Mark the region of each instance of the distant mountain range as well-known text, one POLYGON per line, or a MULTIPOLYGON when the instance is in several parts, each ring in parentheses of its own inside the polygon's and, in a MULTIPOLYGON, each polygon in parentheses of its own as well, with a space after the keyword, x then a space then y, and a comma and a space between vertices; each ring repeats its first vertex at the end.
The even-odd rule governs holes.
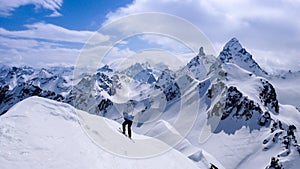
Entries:
MULTIPOLYGON (((299 165, 300 147, 299 142, 300 133, 297 128, 300 124, 299 100, 300 92, 298 85, 300 78, 300 72, 290 72, 276 76, 266 73, 240 43, 235 37, 227 42, 218 57, 206 55, 203 48, 199 49, 199 54, 179 70, 173 71, 167 68, 159 72, 146 63, 137 63, 120 72, 114 70, 107 65, 99 69, 93 74, 83 74, 80 79, 73 79, 74 67, 57 67, 38 69, 27 67, 15 67, 1 66, 0 71, 0 114, 4 114, 15 104, 31 96, 38 96, 70 104, 76 108, 120 122, 122 118, 120 111, 129 103, 135 106, 134 112, 142 114, 138 118, 139 123, 135 124, 134 130, 141 134, 159 138, 159 134, 174 124, 179 113, 190 113, 190 106, 199 104, 198 109, 194 110, 197 115, 195 122, 188 133, 183 132, 175 126, 180 136, 185 138, 184 144, 180 143, 184 148, 177 146, 175 148, 197 164, 201 159, 197 155, 202 148, 213 156, 226 168, 253 168, 253 164, 257 168, 287 168, 296 169, 299 165), (199 143, 202 128, 212 128, 212 134, 205 143, 199 143), (219 123, 215 124, 210 121, 215 118, 220 119, 219 123), (188 107, 179 109, 182 105, 188 107), (150 123, 145 123, 150 120, 154 120, 150 123), (182 98, 187 98, 187 102, 182 98)), ((187 121, 182 123, 188 125, 187 121)))

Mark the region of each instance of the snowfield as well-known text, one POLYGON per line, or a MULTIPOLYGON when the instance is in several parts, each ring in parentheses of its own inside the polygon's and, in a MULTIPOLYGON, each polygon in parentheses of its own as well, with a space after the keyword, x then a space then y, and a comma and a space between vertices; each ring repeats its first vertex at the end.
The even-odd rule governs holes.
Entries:
POLYGON ((31 97, 17 104, 4 115, 0 117, 0 169, 31 169, 60 168, 64 169, 101 168, 109 169, 124 168, 132 169, 135 168, 149 168, 192 169, 197 167, 194 163, 179 152, 169 147, 160 141, 149 137, 133 134, 134 142, 127 138, 117 131, 120 124, 111 120, 98 116, 91 115, 85 112, 76 110, 76 109, 66 104, 38 97, 31 97), (90 139, 89 131, 83 130, 83 127, 90 128, 92 132, 96 133, 99 142, 103 145, 114 145, 119 154, 113 153, 111 151, 103 149, 99 144, 95 144, 95 140, 90 139), (154 156, 145 158, 143 156, 134 158, 126 155, 137 155, 141 152, 154 152, 154 156), (167 152, 155 155, 155 151, 161 148, 170 150, 167 152), (87 118, 94 118, 91 122, 82 127, 81 124, 87 118))

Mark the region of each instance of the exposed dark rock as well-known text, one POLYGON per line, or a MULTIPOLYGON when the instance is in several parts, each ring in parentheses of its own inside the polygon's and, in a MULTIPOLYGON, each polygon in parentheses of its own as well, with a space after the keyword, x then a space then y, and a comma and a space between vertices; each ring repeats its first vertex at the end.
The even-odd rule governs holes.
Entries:
POLYGON ((274 87, 267 81, 263 79, 261 79, 262 85, 262 87, 260 87, 261 91, 259 95, 259 96, 261 100, 264 105, 269 107, 272 110, 277 113, 279 113, 279 107, 276 93, 274 87))
POLYGON ((239 119, 244 117, 245 119, 246 120, 250 120, 253 115, 254 112, 258 112, 258 113, 262 114, 262 110, 260 108, 258 104, 254 103, 254 101, 252 100, 250 100, 246 97, 242 95, 242 94, 236 87, 230 86, 227 90, 227 94, 225 104, 225 108, 222 116, 221 119, 222 120, 226 119, 231 113, 232 115, 232 116, 237 118, 239 119))
POLYGON ((270 122, 271 118, 270 113, 269 112, 265 112, 260 118, 259 120, 259 124, 262 126, 264 126, 268 123, 270 122))
POLYGON ((283 169, 283 165, 278 161, 280 160, 274 157, 272 157, 271 160, 270 165, 265 168, 268 169, 283 169))
POLYGON ((112 105, 113 105, 113 102, 111 100, 107 99, 105 99, 101 100, 101 101, 98 105, 99 111, 103 113, 103 117, 107 112, 107 108, 112 105))
POLYGON ((61 95, 51 91, 45 90, 43 90, 39 87, 31 84, 25 83, 20 83, 12 90, 8 90, 8 87, 1 88, 0 90, 1 100, 0 104, 2 112, 0 112, 0 115, 4 114, 5 112, 15 104, 31 96, 38 96, 42 97, 47 98, 58 101, 63 101, 64 99, 65 98, 61 95))
POLYGON ((166 97, 167 101, 170 101, 176 98, 180 98, 181 94, 178 84, 176 82, 174 77, 172 76, 170 71, 168 70, 166 70, 162 72, 162 73, 155 84, 155 88, 160 89, 162 90, 166 97))

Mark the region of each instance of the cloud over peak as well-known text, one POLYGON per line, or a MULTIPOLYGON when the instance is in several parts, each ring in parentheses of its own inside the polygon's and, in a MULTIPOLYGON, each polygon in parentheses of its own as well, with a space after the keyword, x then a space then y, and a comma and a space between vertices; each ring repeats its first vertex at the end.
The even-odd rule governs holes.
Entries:
POLYGON ((236 0, 221 1, 217 0, 187 0, 183 1, 173 0, 156 1, 148 0, 136 0, 128 5, 108 14, 106 23, 127 15, 148 12, 159 12, 171 14, 186 19, 195 25, 205 33, 213 43, 219 52, 227 40, 233 37, 238 37, 239 40, 243 42, 245 47, 253 53, 256 60, 261 61, 261 65, 272 72, 275 69, 283 69, 300 70, 300 65, 299 56, 300 50, 300 22, 298 18, 300 14, 300 0, 294 1, 290 0, 284 1, 271 1, 249 0, 240 1, 236 0), (284 66, 278 63, 286 63, 284 66))

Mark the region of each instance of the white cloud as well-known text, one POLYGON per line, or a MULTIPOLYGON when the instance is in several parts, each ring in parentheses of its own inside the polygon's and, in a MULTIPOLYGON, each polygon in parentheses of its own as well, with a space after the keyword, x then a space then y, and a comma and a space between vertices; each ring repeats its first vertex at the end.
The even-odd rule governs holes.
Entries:
POLYGON ((253 54, 253 58, 267 71, 273 73, 281 72, 282 70, 286 70, 299 71, 300 64, 299 53, 296 51, 291 51, 285 52, 287 51, 277 52, 275 57, 274 55, 274 52, 272 51, 252 49, 249 49, 249 51, 253 54), (299 57, 294 57, 297 56, 299 57))
MULTIPOLYGON (((300 70, 300 47, 300 21, 297 16, 300 16, 300 0, 294 0, 263 1, 257 0, 230 0, 226 1, 212 0, 165 0, 161 1, 143 0, 135 0, 133 3, 128 5, 108 14, 107 19, 104 25, 113 21, 118 18, 132 14, 143 12, 160 12, 167 13, 184 18, 195 25, 205 33, 219 51, 226 42, 233 37, 237 37, 243 45, 249 51, 262 67, 270 71, 274 71, 277 69, 283 69, 300 70)), ((73 42, 82 44, 90 39, 90 43, 95 44, 114 38, 90 31, 80 31, 67 29, 59 26, 47 23, 40 22, 29 25, 25 25, 27 29, 15 31, 11 31, 0 27, 0 33, 1 59, 5 57, 27 58, 35 59, 34 57, 40 59, 45 56, 53 60, 61 60, 57 57, 63 57, 67 55, 77 56, 80 49, 67 47, 65 43, 73 42)), ((24 5, 33 4, 37 8, 42 8, 54 11, 48 17, 53 17, 61 15, 59 11, 64 0, 0 0, 0 15, 4 16, 8 16, 17 8, 24 5)), ((150 19, 145 19, 134 24, 121 26, 120 30, 127 32, 143 28, 144 23, 150 19)), ((148 42, 160 45, 167 45, 177 48, 170 41, 156 38, 144 37, 148 42)), ((184 32, 181 31, 181 37, 193 36, 188 31, 184 32)), ((153 28, 152 30, 164 29, 164 25, 154 25, 157 29, 153 28)), ((181 29, 174 26, 173 33, 181 29)), ((129 54, 130 52, 122 51, 129 54)), ((197 44, 197 48, 201 45, 197 44)))
POLYGON ((8 65, 13 65, 17 66, 24 65, 29 65, 37 67, 41 67, 46 66, 49 64, 57 64, 70 65, 74 65, 77 57, 79 55, 80 49, 72 48, 68 48, 63 44, 51 42, 40 41, 32 39, 18 39, 3 37, 0 36, 0 53, 1 53, 0 57, 1 59, 0 63, 8 65))
POLYGON ((5 64, 16 65, 23 65, 27 64, 33 66, 45 66, 48 64, 52 65, 55 64, 74 65, 76 64, 76 60, 80 53, 80 50, 88 40, 92 37, 93 41, 89 41, 89 43, 99 43, 109 39, 109 36, 104 36, 96 32, 88 31, 82 31, 70 30, 56 25, 44 23, 37 23, 30 25, 25 25, 26 30, 11 31, 0 27, 0 53, 1 63, 5 64))
POLYGON ((17 8, 21 6, 32 4, 37 8, 44 8, 53 11, 53 12, 50 16, 54 17, 55 16, 61 16, 61 15, 58 10, 61 8, 63 1, 64 0, 1 0, 0 3, 0 15, 4 16, 8 16, 12 14, 10 13, 15 10, 17 8))
MULTIPOLYGON (((80 51, 80 55, 76 62, 76 66, 81 69, 79 70, 84 70, 91 73, 95 71, 98 68, 103 66, 107 64, 114 68, 118 66, 122 61, 122 60, 135 54, 135 52, 127 48, 121 49, 117 47, 108 45, 109 46, 99 45, 89 45, 91 46, 86 46, 80 51)), ((81 73, 77 74, 80 75, 81 73)))
MULTIPOLYGON (((102 48, 107 50, 107 47, 98 45, 107 40, 109 40, 109 36, 104 36, 99 33, 88 31, 78 31, 66 29, 55 25, 43 23, 38 23, 31 25, 26 25, 27 30, 17 31, 10 31, 0 27, 0 64, 13 65, 19 66, 22 65, 29 65, 35 67, 42 67, 54 65, 74 65, 78 64, 78 56, 86 54, 86 56, 82 57, 87 64, 85 65, 100 64, 101 61, 98 56, 102 48), (90 46, 97 46, 97 50, 84 50, 84 53, 81 49, 87 41, 90 46), (92 57, 94 58, 87 58, 92 57)), ((109 56, 118 58, 126 56, 132 51, 126 49, 116 49, 114 47, 109 56)), ((107 56, 106 59, 111 60, 107 56)))
POLYGON ((101 42, 109 39, 109 37, 108 36, 104 36, 98 33, 91 31, 82 31, 70 30, 56 25, 45 23, 39 22, 41 23, 36 23, 29 25, 25 25, 26 29, 27 30, 10 31, 0 27, 0 35, 5 36, 21 38, 29 38, 42 39, 55 41, 72 42, 82 43, 86 43, 90 37, 95 36, 92 38, 97 40, 97 42, 101 42))
POLYGON ((12 48, 26 50, 31 47, 35 47, 38 46, 38 42, 34 40, 15 39, 8 38, 2 37, 0 35, 0 45, 3 49, 3 47, 8 48, 12 48))
POLYGON ((55 11, 51 14, 47 16, 50 17, 57 17, 62 16, 62 14, 56 11, 55 11))
MULTIPOLYGON (((163 51, 167 48, 176 48, 176 51, 171 52, 177 52, 181 50, 180 47, 184 48, 188 47, 189 51, 194 51, 197 56, 200 45, 201 46, 205 47, 205 51, 209 54, 216 54, 211 44, 201 31, 196 27, 190 23, 173 15, 169 15, 158 13, 142 13, 144 14, 127 16, 119 20, 116 20, 112 22, 108 21, 103 28, 103 32, 110 32, 109 36, 113 39, 118 40, 124 38, 130 38, 137 35, 146 35, 140 40, 148 40, 149 44, 157 43, 159 45, 149 45, 149 47, 153 46, 155 47, 157 46, 168 45, 161 48, 163 51), (151 35, 151 38, 148 36, 151 35)), ((135 46, 143 46, 138 44, 135 46)))
POLYGON ((174 39, 170 38, 172 37, 167 37, 163 35, 157 34, 145 34, 141 36, 138 37, 142 40, 147 42, 151 44, 151 43, 160 45, 163 49, 169 49, 173 51, 171 52, 181 53, 191 49, 188 49, 181 41, 174 39))
POLYGON ((275 1, 245 0, 230 0, 226 1, 212 0, 187 0, 183 1, 173 0, 156 1, 148 0, 137 0, 125 7, 120 8, 115 11, 108 14, 106 23, 110 23, 116 19, 130 14, 134 14, 144 12, 160 12, 172 14, 186 19, 194 24, 204 32, 214 44, 218 45, 217 48, 220 48, 218 44, 225 44, 231 37, 236 37, 243 43, 245 48, 251 50, 262 66, 272 70, 277 69, 277 61, 282 62, 280 69, 285 69, 300 70, 300 66, 298 62, 300 58, 300 21, 298 17, 300 16, 300 0, 294 1, 290 0, 286 1, 281 0, 275 1))

